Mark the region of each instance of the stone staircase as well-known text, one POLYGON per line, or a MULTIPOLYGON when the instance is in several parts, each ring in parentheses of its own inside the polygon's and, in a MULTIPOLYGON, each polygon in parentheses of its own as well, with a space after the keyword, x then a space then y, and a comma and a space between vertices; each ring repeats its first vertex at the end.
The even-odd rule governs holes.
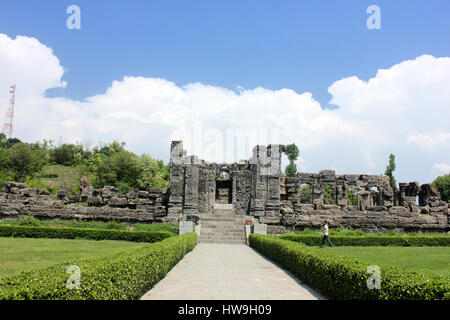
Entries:
POLYGON ((204 215, 200 216, 201 226, 199 241, 201 243, 213 243, 236 244, 246 244, 245 221, 245 215, 237 215, 233 214, 232 205, 224 204, 215 204, 213 215, 204 215))

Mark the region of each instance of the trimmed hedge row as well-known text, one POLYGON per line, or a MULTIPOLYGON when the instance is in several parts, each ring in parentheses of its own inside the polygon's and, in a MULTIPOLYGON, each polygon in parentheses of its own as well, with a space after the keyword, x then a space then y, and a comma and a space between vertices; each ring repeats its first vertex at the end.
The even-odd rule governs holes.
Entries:
POLYGON ((450 285, 448 279, 436 276, 428 276, 423 274, 410 272, 391 266, 379 265, 381 272, 381 289, 375 289, 369 290, 367 286, 367 279, 372 275, 367 272, 368 264, 352 258, 331 255, 295 242, 258 234, 251 234, 249 239, 250 245, 268 258, 280 264, 308 285, 332 299, 345 300, 389 300, 393 299, 422 300, 450 300, 450 285))
POLYGON ((138 248, 124 251, 103 257, 70 261, 52 266, 44 269, 27 271, 0 280, 0 300, 80 300, 104 300, 127 299, 138 299, 164 277, 170 269, 182 259, 185 254, 193 249, 197 243, 197 233, 188 233, 181 236, 176 236, 138 248), (80 289, 69 289, 66 285, 71 274, 66 273, 67 267, 76 264, 80 269, 80 289))
MULTIPOLYGON (((450 246, 450 236, 330 236, 330 239, 333 245, 340 246, 411 246, 415 247, 426 246, 450 246)), ((319 246, 322 240, 322 236, 290 234, 277 236, 281 239, 304 243, 309 246, 319 246)))
POLYGON ((0 237, 15 237, 38 238, 52 238, 73 239, 77 238, 95 240, 117 240, 137 242, 157 242, 172 236, 172 232, 164 231, 151 232, 143 231, 113 230, 101 229, 79 228, 38 227, 5 225, 0 225, 0 237))

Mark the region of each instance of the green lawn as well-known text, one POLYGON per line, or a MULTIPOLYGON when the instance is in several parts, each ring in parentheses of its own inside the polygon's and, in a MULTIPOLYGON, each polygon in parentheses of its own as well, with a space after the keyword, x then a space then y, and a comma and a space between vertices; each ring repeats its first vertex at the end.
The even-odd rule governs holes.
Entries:
POLYGON ((73 189, 79 189, 80 183, 81 172, 79 168, 75 167, 59 165, 48 165, 44 166, 39 174, 40 176, 40 180, 44 182, 50 186, 54 186, 57 187, 62 185, 69 186, 73 189), (54 174, 58 176, 50 178, 45 176, 50 174, 54 174))
POLYGON ((450 278, 450 247, 333 247, 335 248, 324 247, 323 249, 315 248, 313 250, 321 250, 331 254, 350 257, 376 265, 376 264, 395 265, 405 270, 437 275, 450 278))
POLYGON ((20 238, 0 237, 0 278, 27 270, 38 268, 44 268, 56 264, 80 258, 87 258, 95 256, 104 255, 124 250, 138 247, 146 245, 145 243, 103 240, 104 241, 86 240, 48 239, 20 238))

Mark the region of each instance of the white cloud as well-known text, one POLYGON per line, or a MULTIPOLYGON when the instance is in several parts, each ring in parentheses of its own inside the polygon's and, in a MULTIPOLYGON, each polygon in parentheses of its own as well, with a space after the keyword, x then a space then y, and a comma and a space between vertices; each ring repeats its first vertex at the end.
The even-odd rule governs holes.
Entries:
POLYGON ((434 164, 434 167, 438 172, 446 174, 450 174, 450 164, 441 163, 438 163, 434 164))
POLYGON ((420 147, 425 149, 444 148, 450 148, 450 133, 444 132, 437 132, 433 134, 417 134, 408 136, 407 141, 410 144, 414 144, 420 147))
POLYGON ((383 173, 390 151, 397 155, 398 181, 431 180, 434 164, 447 160, 449 152, 447 124, 450 114, 450 58, 437 58, 427 55, 403 62, 385 70, 379 70, 376 76, 367 82, 354 77, 342 79, 330 85, 329 91, 333 97, 331 102, 340 108, 325 111, 309 92, 298 93, 290 89, 272 90, 262 88, 231 90, 200 83, 193 83, 182 86, 160 78, 128 77, 113 82, 106 92, 80 101, 63 98, 49 98, 42 95, 47 88, 66 86, 62 80, 63 68, 51 50, 36 39, 27 37, 10 38, 0 33, 0 89, 0 104, 7 106, 9 85, 14 81, 17 85, 17 104, 15 122, 15 133, 21 140, 34 141, 49 138, 58 139, 61 134, 64 142, 83 141, 93 143, 100 141, 125 140, 130 149, 138 153, 147 152, 157 157, 168 159, 170 139, 184 139, 188 151, 210 160, 236 161, 250 157, 249 151, 257 143, 296 143, 300 146, 302 160, 298 162, 302 171, 305 167, 310 171, 331 168, 340 173, 369 173, 378 174, 383 173), (247 148, 239 147, 236 156, 229 138, 221 149, 223 141, 212 140, 213 136, 227 139, 232 131, 241 140, 248 134, 259 133, 259 137, 246 141, 247 148), (433 150, 426 153, 420 151, 421 145, 435 145, 433 150), (271 130, 271 139, 265 139, 266 130, 271 130))
POLYGON ((386 162, 388 154, 392 152, 397 156, 397 170, 395 174, 399 175, 401 181, 408 179, 421 181, 432 180, 433 163, 438 161, 447 160, 450 153, 448 122, 450 118, 450 57, 436 58, 429 55, 423 55, 413 60, 404 61, 389 68, 377 72, 376 76, 366 81, 361 80, 356 77, 345 78, 333 83, 328 90, 333 97, 330 103, 341 107, 335 111, 342 118, 359 124, 365 128, 366 144, 358 146, 361 150, 370 154, 379 168, 386 162))

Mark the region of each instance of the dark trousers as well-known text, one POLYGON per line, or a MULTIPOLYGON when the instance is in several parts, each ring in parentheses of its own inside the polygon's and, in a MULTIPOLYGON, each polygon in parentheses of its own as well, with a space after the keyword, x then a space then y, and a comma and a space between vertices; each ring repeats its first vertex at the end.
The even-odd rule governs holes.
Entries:
POLYGON ((324 235, 322 239, 321 246, 322 248, 324 245, 326 239, 327 241, 330 246, 330 247, 334 247, 333 246, 330 240, 327 235, 324 235))

